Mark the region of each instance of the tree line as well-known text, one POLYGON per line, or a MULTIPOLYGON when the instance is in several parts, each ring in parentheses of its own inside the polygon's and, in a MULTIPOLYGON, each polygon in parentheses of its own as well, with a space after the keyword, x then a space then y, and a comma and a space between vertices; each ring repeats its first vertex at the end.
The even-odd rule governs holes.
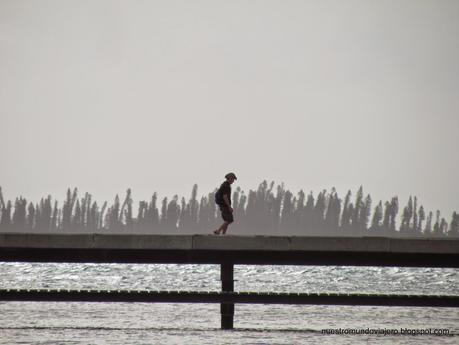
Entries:
MULTIPOLYGON (((307 195, 301 190, 295 195, 281 184, 276 186, 274 182, 263 181, 256 190, 251 190, 246 194, 240 187, 236 188, 232 195, 235 222, 231 225, 229 233, 238 234, 320 236, 367 236, 404 237, 459 237, 459 214, 454 212, 449 223, 441 216, 440 211, 427 212, 415 197, 410 196, 407 205, 400 211, 398 197, 394 196, 388 201, 379 201, 373 208, 371 195, 365 195, 361 186, 353 197, 350 190, 342 200, 334 189, 321 191, 316 196, 311 192, 307 195)), ((211 233, 222 221, 214 197, 216 190, 198 199, 198 187, 195 183, 189 200, 175 196, 158 200, 158 196, 155 192, 149 200, 139 201, 136 215, 133 214, 133 202, 130 188, 122 202, 117 194, 112 205, 105 202, 100 206, 88 192, 79 198, 77 189, 68 189, 62 207, 49 195, 35 204, 21 197, 16 198, 14 204, 9 200, 5 202, 0 187, 0 232, 79 232, 88 233, 118 232, 184 234, 211 233)))

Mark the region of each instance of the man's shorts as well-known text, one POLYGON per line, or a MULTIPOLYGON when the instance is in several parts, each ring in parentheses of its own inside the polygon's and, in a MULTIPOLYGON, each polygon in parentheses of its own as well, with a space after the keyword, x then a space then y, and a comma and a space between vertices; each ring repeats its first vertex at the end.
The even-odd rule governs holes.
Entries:
POLYGON ((225 206, 219 205, 222 217, 225 222, 231 223, 234 221, 233 216, 233 214, 227 206, 225 206))

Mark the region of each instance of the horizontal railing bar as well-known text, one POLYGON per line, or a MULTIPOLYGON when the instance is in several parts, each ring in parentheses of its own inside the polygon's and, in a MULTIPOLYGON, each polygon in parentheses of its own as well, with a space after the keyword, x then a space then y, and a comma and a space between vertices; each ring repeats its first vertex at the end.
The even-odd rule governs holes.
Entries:
POLYGON ((418 295, 396 294, 322 293, 285 293, 263 292, 229 292, 207 291, 162 291, 140 290, 86 290, 44 289, 0 289, 0 301, 75 302, 114 302, 175 303, 232 303, 255 304, 287 304, 320 305, 401 306, 436 307, 459 307, 459 296, 449 295, 418 295))

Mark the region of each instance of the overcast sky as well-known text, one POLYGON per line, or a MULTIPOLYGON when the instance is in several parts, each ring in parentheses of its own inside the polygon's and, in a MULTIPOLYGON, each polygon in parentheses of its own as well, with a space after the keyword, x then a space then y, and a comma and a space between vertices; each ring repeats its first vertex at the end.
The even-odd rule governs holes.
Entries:
POLYGON ((81 1, 36 1, 0 0, 0 185, 7 200, 21 195, 34 202, 50 193, 62 203, 67 187, 78 187, 81 196, 88 191, 96 200, 112 202, 116 193, 123 194, 131 186, 135 204, 141 199, 149 199, 155 190, 162 196, 189 196, 193 183, 198 183, 200 193, 207 193, 219 185, 227 172, 234 171, 239 178, 233 186, 253 190, 264 179, 282 182, 293 192, 336 188, 343 199, 348 188, 355 192, 361 184, 375 202, 398 195, 403 207, 410 195, 415 195, 428 210, 440 209, 449 222, 453 210, 459 210, 459 0, 315 1, 81 1))

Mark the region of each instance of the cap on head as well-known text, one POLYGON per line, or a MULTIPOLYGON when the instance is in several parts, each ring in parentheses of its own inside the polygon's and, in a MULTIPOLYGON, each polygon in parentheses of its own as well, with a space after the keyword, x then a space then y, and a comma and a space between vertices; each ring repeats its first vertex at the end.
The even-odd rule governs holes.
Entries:
POLYGON ((236 180, 237 180, 237 178, 235 174, 231 172, 225 175, 225 177, 226 179, 233 178, 236 180))

